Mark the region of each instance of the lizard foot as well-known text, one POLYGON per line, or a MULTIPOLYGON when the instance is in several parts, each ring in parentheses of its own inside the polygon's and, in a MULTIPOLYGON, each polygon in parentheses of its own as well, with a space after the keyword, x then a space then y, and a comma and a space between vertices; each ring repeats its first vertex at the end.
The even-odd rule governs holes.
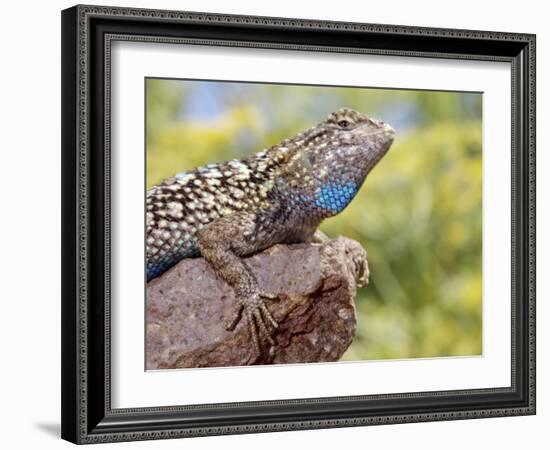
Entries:
POLYGON ((234 315, 230 321, 225 324, 226 330, 233 330, 241 319, 244 312, 248 325, 251 336, 258 354, 260 354, 261 350, 259 341, 258 330, 265 335, 270 344, 274 346, 274 341, 271 335, 274 330, 278 328, 278 324, 265 305, 265 300, 277 300, 278 296, 264 292, 261 292, 240 300, 240 303, 236 310, 234 315), (268 323, 272 330, 270 332, 265 324, 268 323))
POLYGON ((357 287, 361 288, 366 287, 369 283, 369 279, 370 273, 367 259, 366 254, 360 256, 356 256, 353 261, 355 266, 355 270, 357 287))

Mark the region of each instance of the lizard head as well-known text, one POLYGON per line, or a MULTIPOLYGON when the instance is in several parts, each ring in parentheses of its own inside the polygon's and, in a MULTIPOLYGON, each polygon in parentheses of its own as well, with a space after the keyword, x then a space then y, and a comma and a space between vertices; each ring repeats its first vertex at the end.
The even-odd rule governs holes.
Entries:
POLYGON ((325 121, 298 136, 302 150, 294 155, 299 162, 296 173, 307 181, 308 191, 307 198, 311 199, 312 205, 324 217, 335 215, 344 209, 355 196, 368 174, 389 149, 393 142, 395 133, 392 127, 380 121, 348 108, 342 108, 330 114, 325 121))

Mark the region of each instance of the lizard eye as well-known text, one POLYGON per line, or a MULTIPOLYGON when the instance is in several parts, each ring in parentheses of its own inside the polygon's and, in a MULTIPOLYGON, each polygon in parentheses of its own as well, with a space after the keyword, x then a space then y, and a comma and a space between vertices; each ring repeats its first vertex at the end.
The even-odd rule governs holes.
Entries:
POLYGON ((350 122, 346 120, 342 120, 338 121, 338 126, 342 128, 348 128, 350 126, 350 122))

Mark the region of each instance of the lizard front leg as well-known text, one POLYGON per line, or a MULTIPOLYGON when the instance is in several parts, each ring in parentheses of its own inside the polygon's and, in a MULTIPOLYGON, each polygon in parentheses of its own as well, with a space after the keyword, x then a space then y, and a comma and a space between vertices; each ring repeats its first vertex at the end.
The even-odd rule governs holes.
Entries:
POLYGON ((268 246, 266 242, 262 242, 262 234, 256 235, 256 223, 254 213, 242 212, 218 219, 204 227, 199 234, 199 245, 202 255, 209 263, 217 274, 233 288, 239 304, 233 318, 226 323, 226 329, 232 330, 241 319, 243 312, 247 321, 251 336, 258 354, 261 352, 258 334, 258 328, 273 346, 274 342, 266 324, 275 329, 279 326, 265 305, 265 299, 276 299, 276 296, 261 291, 254 275, 240 257, 260 251, 268 246))

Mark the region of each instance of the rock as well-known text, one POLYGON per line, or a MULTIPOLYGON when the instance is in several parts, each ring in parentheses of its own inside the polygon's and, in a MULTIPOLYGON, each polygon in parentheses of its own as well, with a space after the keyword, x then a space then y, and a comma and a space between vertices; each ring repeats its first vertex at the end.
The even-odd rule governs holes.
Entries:
POLYGON ((256 364, 276 364, 333 361, 338 360, 351 343, 356 327, 355 300, 357 283, 366 283, 368 276, 366 253, 358 242, 341 237, 319 244, 276 245, 245 260, 255 275, 262 290, 278 295, 278 300, 268 302, 267 307, 280 326, 273 335, 275 346, 271 348, 265 337, 260 334, 262 354, 256 355, 244 317, 233 331, 227 331, 223 324, 232 316, 237 304, 231 288, 216 275, 204 259, 185 259, 147 285, 146 336, 146 368, 150 370, 171 368, 237 366, 256 364))

